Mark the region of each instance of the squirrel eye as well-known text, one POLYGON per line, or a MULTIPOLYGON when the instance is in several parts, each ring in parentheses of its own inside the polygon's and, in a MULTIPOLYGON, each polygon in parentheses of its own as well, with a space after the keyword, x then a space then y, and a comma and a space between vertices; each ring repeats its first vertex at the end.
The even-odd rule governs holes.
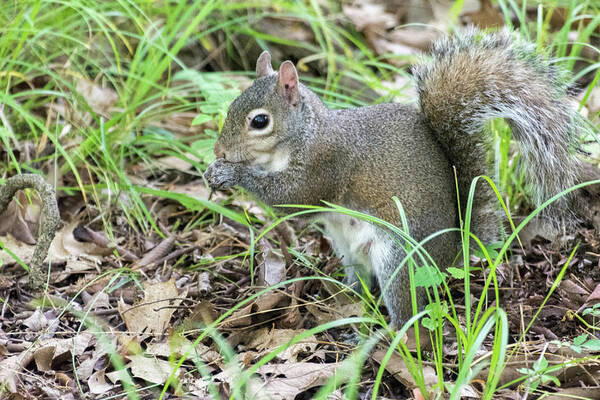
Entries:
POLYGON ((261 136, 259 137, 267 136, 271 134, 273 129, 273 121, 271 115, 269 111, 263 108, 258 108, 249 112, 246 118, 246 130, 248 135, 253 136, 261 136))
POLYGON ((266 127, 268 125, 269 121, 269 116, 266 114, 259 114, 255 116, 254 117, 251 122, 251 127, 255 129, 262 129, 266 127))

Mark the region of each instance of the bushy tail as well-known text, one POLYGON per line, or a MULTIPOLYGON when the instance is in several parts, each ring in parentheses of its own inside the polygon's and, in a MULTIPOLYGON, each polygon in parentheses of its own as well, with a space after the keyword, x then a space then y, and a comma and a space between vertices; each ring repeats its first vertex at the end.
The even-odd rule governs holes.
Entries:
MULTIPOLYGON (((520 144, 521 157, 533 199, 538 205, 552 196, 573 185, 578 165, 574 152, 581 124, 577 114, 570 106, 566 94, 565 73, 549 60, 538 54, 532 44, 524 43, 507 31, 493 34, 484 34, 472 29, 464 33, 438 41, 432 47, 433 59, 414 69, 419 95, 420 107, 431 128, 457 170, 461 205, 464 210, 472 179, 483 174, 490 176, 487 167, 487 152, 490 135, 485 133, 484 126, 490 118, 504 118, 511 127, 514 139, 520 144)), ((490 217, 497 220, 494 216, 497 202, 493 193, 486 183, 477 189, 472 220, 473 231, 485 240, 494 240, 499 233, 490 217)), ((569 209, 569 198, 562 198, 544 214, 558 221, 572 220, 569 209)))

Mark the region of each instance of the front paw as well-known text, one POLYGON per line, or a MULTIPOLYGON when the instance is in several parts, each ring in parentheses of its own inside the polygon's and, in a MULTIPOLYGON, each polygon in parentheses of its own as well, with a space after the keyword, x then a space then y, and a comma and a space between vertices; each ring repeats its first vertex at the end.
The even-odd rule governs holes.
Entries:
POLYGON ((207 167, 204 176, 207 180, 212 190, 226 189, 238 184, 238 175, 236 171, 236 164, 229 162, 222 158, 215 161, 207 167))

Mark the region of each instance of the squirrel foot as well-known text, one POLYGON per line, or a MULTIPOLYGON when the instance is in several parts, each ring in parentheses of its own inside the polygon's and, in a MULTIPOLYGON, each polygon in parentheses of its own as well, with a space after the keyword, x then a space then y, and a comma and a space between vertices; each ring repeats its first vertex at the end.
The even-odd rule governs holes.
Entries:
POLYGON ((212 190, 227 189, 237 184, 238 182, 238 174, 236 164, 228 161, 222 158, 219 158, 207 167, 204 176, 207 180, 212 190))

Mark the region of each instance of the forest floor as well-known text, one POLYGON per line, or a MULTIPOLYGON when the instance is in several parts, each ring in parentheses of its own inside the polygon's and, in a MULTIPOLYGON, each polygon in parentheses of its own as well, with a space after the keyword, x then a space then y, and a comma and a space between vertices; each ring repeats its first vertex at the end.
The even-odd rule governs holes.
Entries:
MULTIPOLYGON (((0 394, 1 399, 156 398, 341 399, 353 389, 355 398, 419 399, 441 393, 440 382, 445 384, 444 398, 458 379, 467 379, 459 391, 463 398, 480 398, 491 380, 490 360, 504 355, 493 399, 580 398, 600 399, 600 340, 597 335, 600 313, 600 237, 592 222, 556 243, 539 236, 522 236, 522 246, 515 242, 506 260, 495 268, 491 286, 489 262, 473 256, 468 287, 463 279, 447 277, 448 291, 440 291, 443 303, 453 305, 461 329, 469 325, 466 311, 504 309, 508 325, 484 331, 481 343, 466 343, 449 322, 440 326, 438 335, 422 328, 417 349, 414 331, 402 339, 409 351, 388 352, 394 336, 382 328, 373 309, 378 299, 378 289, 360 299, 341 283, 343 265, 318 225, 300 217, 279 221, 282 211, 265 208, 239 190, 211 193, 200 175, 210 155, 219 123, 209 118, 197 120, 197 113, 187 110, 157 117, 151 128, 169 131, 169 141, 195 141, 205 147, 193 152, 131 157, 119 176, 129 182, 125 187, 100 183, 99 160, 89 160, 70 171, 56 164, 57 151, 48 151, 48 136, 6 139, 1 159, 34 166, 55 185, 62 222, 48 254, 50 269, 43 295, 29 291, 27 272, 17 260, 30 261, 37 233, 40 205, 34 192, 21 192, 0 219, 0 240, 5 251, 0 252, 0 394)), ((75 76, 74 91, 90 107, 79 109, 58 100, 30 106, 37 119, 62 126, 57 137, 67 154, 83 143, 67 137, 77 126, 102 125, 96 117, 116 112, 122 92, 89 78, 75 76)), ((430 30, 413 39, 389 29, 397 17, 381 8, 357 8, 344 8, 344 22, 363 34, 367 47, 377 54, 402 53, 411 59, 386 60, 401 69, 431 41, 430 30)), ((269 44, 277 57, 291 53, 286 40, 318 40, 303 19, 270 18, 263 29, 290 29, 281 41, 269 44)), ((483 25, 504 21, 498 7, 460 15, 483 25)), ((1 103, 0 118, 6 132, 18 131, 27 124, 1 103)), ((13 95, 34 88, 44 91, 50 78, 36 76, 10 88, 13 95)), ((210 87, 225 91, 233 84, 242 90, 249 80, 246 75, 232 73, 210 87)), ((591 116, 599 110, 600 97, 596 89, 587 104, 591 116)), ((179 76, 178 87, 206 81, 179 76)), ((398 74, 393 91, 405 86, 405 77, 398 74)), ((179 59, 188 62, 193 51, 188 48, 179 59)), ((221 48, 210 54, 219 61, 221 48)), ((377 92, 364 88, 366 98, 377 92)), ((109 151, 124 152, 117 145, 109 151)), ((515 212, 526 210, 525 202, 515 212)))

